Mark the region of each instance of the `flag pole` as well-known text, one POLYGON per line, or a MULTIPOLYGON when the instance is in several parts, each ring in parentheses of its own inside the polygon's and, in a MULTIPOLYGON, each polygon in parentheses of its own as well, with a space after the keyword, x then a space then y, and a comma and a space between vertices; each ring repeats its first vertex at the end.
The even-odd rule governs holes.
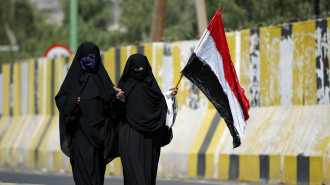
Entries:
POLYGON ((177 83, 176 84, 175 89, 177 89, 180 82, 183 76, 182 72, 180 76, 180 77, 177 83))

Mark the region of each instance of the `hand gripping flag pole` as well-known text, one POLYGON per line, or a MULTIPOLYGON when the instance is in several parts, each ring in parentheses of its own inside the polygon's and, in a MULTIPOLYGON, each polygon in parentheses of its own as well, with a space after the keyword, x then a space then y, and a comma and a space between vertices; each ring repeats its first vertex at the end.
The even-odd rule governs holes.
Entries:
POLYGON ((175 86, 175 89, 177 89, 179 84, 180 83, 183 76, 183 74, 181 73, 178 81, 175 86))

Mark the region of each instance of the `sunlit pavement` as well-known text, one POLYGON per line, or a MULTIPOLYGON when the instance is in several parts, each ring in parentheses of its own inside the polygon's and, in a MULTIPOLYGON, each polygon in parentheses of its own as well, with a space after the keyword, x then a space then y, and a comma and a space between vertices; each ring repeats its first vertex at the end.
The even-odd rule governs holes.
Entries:
MULTIPOLYGON (((74 185, 73 178, 71 174, 62 174, 46 173, 34 171, 24 171, 15 169, 7 168, 0 168, 0 185, 43 185, 41 184, 48 185, 74 185)), ((157 179, 157 185, 261 185, 262 183, 257 184, 253 183, 243 183, 223 181, 198 180, 190 180, 168 179, 157 179)), ((123 179, 118 177, 112 177, 106 176, 104 185, 123 185, 123 179)))

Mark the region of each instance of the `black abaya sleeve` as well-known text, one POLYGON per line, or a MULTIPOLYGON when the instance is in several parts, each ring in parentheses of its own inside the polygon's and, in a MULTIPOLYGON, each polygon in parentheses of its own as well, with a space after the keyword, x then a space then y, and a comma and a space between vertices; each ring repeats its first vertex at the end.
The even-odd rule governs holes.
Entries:
POLYGON ((110 95, 109 100, 106 107, 105 106, 106 113, 106 117, 109 118, 119 120, 125 115, 124 110, 125 112, 125 105, 124 103, 119 101, 116 96, 116 93, 114 88, 112 88, 110 92, 111 92, 110 95))
POLYGON ((61 151, 62 149, 63 153, 70 157, 69 146, 71 142, 71 139, 68 128, 69 128, 68 123, 76 121, 79 117, 79 109, 76 102, 78 97, 74 96, 76 95, 71 95, 62 90, 60 90, 58 94, 57 94, 55 98, 56 106, 58 107, 59 113, 59 121, 60 139, 61 151))
POLYGON ((106 108, 107 115, 106 113, 107 118, 114 117, 112 118, 116 118, 116 109, 115 109, 118 103, 117 101, 119 100, 116 98, 116 93, 114 88, 113 87, 110 91, 110 95, 109 100, 107 104, 107 110, 106 108))
POLYGON ((79 107, 77 103, 78 97, 75 95, 70 94, 62 91, 61 90, 55 98, 56 104, 61 115, 62 114, 64 116, 66 123, 68 123, 77 120, 79 117, 79 107))
POLYGON ((67 100, 64 106, 64 113, 63 111, 66 121, 66 123, 69 123, 74 121, 78 119, 79 117, 79 107, 77 103, 77 101, 78 97, 74 95, 68 95, 67 98, 67 100))
POLYGON ((107 159, 107 163, 108 163, 114 159, 114 158, 119 157, 118 144, 118 133, 120 116, 122 115, 121 110, 123 108, 120 108, 122 103, 116 98, 116 94, 114 89, 111 90, 111 91, 108 105, 109 109, 107 109, 107 119, 105 123, 104 142, 104 158, 107 159))

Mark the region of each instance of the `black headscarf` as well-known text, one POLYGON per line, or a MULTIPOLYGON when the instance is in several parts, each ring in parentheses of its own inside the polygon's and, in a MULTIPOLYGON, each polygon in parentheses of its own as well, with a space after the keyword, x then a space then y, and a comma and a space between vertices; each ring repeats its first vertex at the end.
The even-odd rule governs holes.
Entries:
POLYGON ((125 93, 126 116, 126 120, 130 126, 139 131, 147 132, 159 130, 164 124, 166 120, 166 114, 167 108, 166 103, 164 97, 152 72, 152 70, 147 58, 141 54, 134 54, 129 57, 118 85, 125 93), (135 71, 134 69, 139 67, 144 65, 144 70, 140 71, 135 71))
POLYGON ((111 94, 114 90, 113 89, 114 84, 112 82, 102 63, 100 53, 98 46, 93 43, 89 42, 85 42, 79 46, 75 56, 68 72, 64 80, 58 93, 55 98, 56 104, 59 110, 60 116, 59 122, 60 126, 60 138, 61 148, 64 153, 68 156, 70 156, 69 147, 71 140, 68 128, 68 122, 66 114, 73 110, 70 107, 76 106, 77 98, 80 97, 81 101, 88 100, 97 97, 101 98, 105 102, 109 101, 111 94), (95 63, 96 65, 91 68, 84 66, 82 59, 83 57, 90 56, 91 54, 95 55, 95 63))
MULTIPOLYGON (((95 81, 96 85, 98 86, 98 90, 101 95, 101 97, 105 99, 109 97, 111 89, 114 85, 111 80, 102 63, 100 53, 98 46, 90 42, 86 42, 80 45, 75 56, 68 72, 62 84, 61 89, 77 96, 80 96, 82 90, 89 75, 84 75, 87 73, 94 73, 95 81), (96 71, 92 71, 84 70, 81 66, 81 58, 87 56, 91 54, 95 54, 96 62, 97 64, 96 71)), ((89 90, 95 90, 94 88, 89 90)))

